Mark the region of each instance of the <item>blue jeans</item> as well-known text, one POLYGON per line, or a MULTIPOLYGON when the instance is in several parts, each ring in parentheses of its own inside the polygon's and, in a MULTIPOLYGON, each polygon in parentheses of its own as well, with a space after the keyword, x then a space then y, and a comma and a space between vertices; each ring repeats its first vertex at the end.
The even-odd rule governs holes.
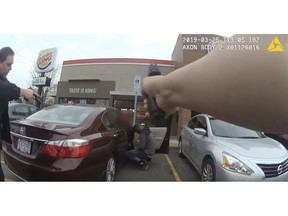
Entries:
POLYGON ((135 157, 138 157, 139 159, 146 160, 150 160, 151 158, 142 150, 140 150, 136 148, 137 149, 133 149, 128 151, 127 152, 126 154, 128 159, 131 160, 135 160, 135 157))
MULTIPOLYGON (((4 173, 2 167, 2 162, 0 165, 0 181, 4 181, 5 180, 4 175, 4 173)), ((1 162, 1 157, 2 151, 0 151, 0 160, 1 162)))

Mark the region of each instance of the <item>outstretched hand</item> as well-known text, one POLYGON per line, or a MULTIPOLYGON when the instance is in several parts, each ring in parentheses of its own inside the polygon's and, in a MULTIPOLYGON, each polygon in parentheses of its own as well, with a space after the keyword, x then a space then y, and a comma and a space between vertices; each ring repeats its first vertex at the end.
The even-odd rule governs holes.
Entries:
POLYGON ((146 111, 144 116, 151 117, 149 112, 148 105, 148 100, 149 96, 154 97, 158 106, 158 107, 166 113, 166 117, 176 112, 177 108, 174 104, 169 101, 171 94, 169 90, 165 88, 165 81, 162 76, 154 76, 150 77, 147 77, 142 80, 142 87, 141 92, 144 99, 144 107, 146 111))
POLYGON ((20 96, 23 96, 25 100, 32 100, 34 97, 35 92, 33 90, 29 89, 21 89, 20 96))

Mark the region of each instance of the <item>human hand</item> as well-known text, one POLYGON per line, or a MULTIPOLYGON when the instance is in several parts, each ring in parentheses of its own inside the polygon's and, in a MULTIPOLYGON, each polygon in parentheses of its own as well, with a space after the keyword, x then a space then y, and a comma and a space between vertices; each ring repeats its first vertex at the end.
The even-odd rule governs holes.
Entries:
POLYGON ((36 94, 33 90, 29 89, 21 89, 20 96, 23 96, 25 100, 29 100, 33 99, 34 95, 36 94))
POLYGON ((158 107, 159 108, 163 111, 164 111, 166 117, 176 112, 177 108, 177 107, 171 100, 172 93, 169 85, 166 85, 167 80, 166 80, 165 76, 153 76, 151 77, 147 77, 142 80, 142 86, 141 91, 142 95, 144 98, 144 107, 146 111, 145 114, 147 117, 151 117, 151 113, 149 113, 149 104, 151 103, 150 99, 154 98, 158 107), (148 98, 151 97, 153 98, 148 98))

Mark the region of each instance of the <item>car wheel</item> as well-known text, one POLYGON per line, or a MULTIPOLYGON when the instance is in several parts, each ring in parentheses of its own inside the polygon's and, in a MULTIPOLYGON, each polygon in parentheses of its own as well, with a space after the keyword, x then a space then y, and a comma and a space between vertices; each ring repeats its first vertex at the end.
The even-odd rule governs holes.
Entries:
POLYGON ((106 167, 106 170, 104 174, 104 180, 108 182, 116 180, 115 179, 116 167, 116 163, 113 156, 108 160, 106 167))
POLYGON ((212 159, 209 159, 205 161, 202 167, 201 176, 202 181, 215 181, 216 174, 215 167, 214 163, 212 159))
POLYGON ((183 139, 179 138, 178 145, 178 154, 180 157, 184 157, 182 150, 182 140, 183 139))

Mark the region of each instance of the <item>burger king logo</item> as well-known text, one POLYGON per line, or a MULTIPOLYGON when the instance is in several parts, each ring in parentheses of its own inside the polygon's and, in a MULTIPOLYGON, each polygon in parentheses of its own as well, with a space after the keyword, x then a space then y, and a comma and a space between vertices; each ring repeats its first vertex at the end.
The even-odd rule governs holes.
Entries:
POLYGON ((44 70, 42 69, 46 69, 51 63, 53 53, 51 52, 45 51, 42 53, 43 54, 39 56, 38 63, 38 68, 44 70))
POLYGON ((54 69, 54 65, 56 52, 56 48, 51 48, 53 49, 48 49, 40 51, 37 62, 37 66, 36 71, 39 72, 48 72, 54 69))

